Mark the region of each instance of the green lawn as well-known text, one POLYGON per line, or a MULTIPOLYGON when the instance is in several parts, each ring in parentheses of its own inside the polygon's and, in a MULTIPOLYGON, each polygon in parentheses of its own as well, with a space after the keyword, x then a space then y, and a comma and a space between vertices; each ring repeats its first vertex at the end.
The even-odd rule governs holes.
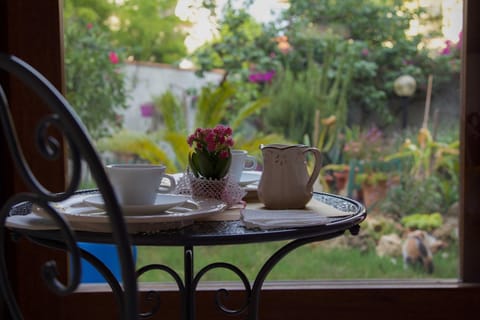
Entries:
MULTIPOLYGON (((267 280, 348 279, 385 279, 458 278, 458 245, 453 245, 448 249, 434 254, 434 273, 429 275, 419 268, 404 268, 401 257, 393 258, 386 258, 378 257, 373 250, 363 253, 358 249, 353 248, 345 249, 330 249, 321 244, 312 244, 300 248, 286 256, 271 272, 267 280)), ((206 247, 199 247, 195 249, 195 271, 210 263, 217 262, 229 262, 239 267, 251 281, 267 259, 282 243, 268 243, 264 244, 206 247)), ((182 255, 184 250, 180 247, 175 248, 167 247, 139 247, 137 267, 150 263, 160 263, 168 265, 178 272, 183 275, 182 255)), ((239 280, 233 273, 227 270, 215 269, 205 274, 201 281, 219 281, 239 280)), ((160 271, 152 271, 143 276, 140 280, 150 282, 172 281, 166 274, 160 271)))

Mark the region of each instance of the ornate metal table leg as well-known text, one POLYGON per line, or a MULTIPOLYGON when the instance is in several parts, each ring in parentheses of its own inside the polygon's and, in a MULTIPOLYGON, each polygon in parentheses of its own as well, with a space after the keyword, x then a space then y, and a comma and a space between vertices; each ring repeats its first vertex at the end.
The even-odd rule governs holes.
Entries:
POLYGON ((334 238, 344 233, 344 231, 340 231, 335 233, 321 236, 299 239, 293 241, 287 244, 276 251, 265 263, 257 275, 252 288, 252 293, 250 297, 248 312, 248 319, 254 320, 258 319, 258 312, 260 296, 261 289, 265 280, 267 276, 276 264, 284 257, 289 253, 295 249, 301 246, 312 242, 334 238))
POLYGON ((193 285, 194 265, 194 253, 193 246, 184 246, 184 280, 185 290, 184 299, 183 318, 186 320, 191 320, 195 319, 195 289, 193 285))
MULTIPOLYGON (((79 248, 81 257, 87 261, 101 274, 112 290, 112 291, 119 306, 121 306, 125 303, 123 291, 121 285, 117 279, 108 267, 99 259, 94 255, 87 251, 83 249, 79 248)), ((27 237, 31 242, 50 248, 62 250, 70 254, 68 246, 64 243, 55 240, 37 239, 27 237)))
MULTIPOLYGON (((185 288, 181 278, 179 274, 174 270, 170 267, 165 265, 159 264, 151 264, 141 267, 137 272, 137 279, 147 272, 152 271, 163 271, 170 275, 176 283, 178 287, 182 302, 181 307, 181 312, 183 313, 185 309, 184 300, 185 302, 185 288)), ((150 311, 140 313, 140 318, 146 319, 154 316, 160 309, 161 305, 161 301, 159 293, 154 291, 148 292, 145 300, 153 304, 150 311)))

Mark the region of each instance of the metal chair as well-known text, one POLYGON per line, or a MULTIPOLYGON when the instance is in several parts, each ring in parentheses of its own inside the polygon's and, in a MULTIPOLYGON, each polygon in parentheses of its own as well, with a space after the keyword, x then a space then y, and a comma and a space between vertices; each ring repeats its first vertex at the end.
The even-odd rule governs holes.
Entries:
POLYGON ((137 319, 137 285, 134 262, 130 241, 122 212, 100 159, 92 144, 85 128, 69 104, 50 82, 31 66, 15 56, 0 53, 0 70, 8 72, 27 86, 47 104, 51 112, 49 116, 39 121, 35 137, 40 155, 48 160, 59 156, 62 151, 57 140, 49 133, 52 126, 62 134, 72 162, 70 179, 65 191, 53 193, 48 190, 37 180, 24 156, 17 137, 16 130, 9 109, 7 98, 4 91, 0 85, 0 121, 13 161, 29 191, 15 194, 2 205, 0 213, 0 280, 2 293, 13 319, 22 319, 22 315, 10 284, 5 256, 6 220, 16 206, 23 203, 31 203, 43 209, 53 219, 63 235, 65 248, 71 255, 71 272, 69 272, 67 284, 63 284, 57 279, 54 263, 45 263, 43 272, 48 288, 59 295, 66 295, 76 291, 81 277, 81 258, 88 255, 78 247, 74 230, 70 228, 68 223, 55 209, 54 203, 70 198, 75 193, 80 184, 82 159, 87 163, 100 193, 103 197, 111 225, 112 237, 116 244, 122 271, 122 287, 117 286, 116 297, 119 303, 120 313, 123 319, 137 319))

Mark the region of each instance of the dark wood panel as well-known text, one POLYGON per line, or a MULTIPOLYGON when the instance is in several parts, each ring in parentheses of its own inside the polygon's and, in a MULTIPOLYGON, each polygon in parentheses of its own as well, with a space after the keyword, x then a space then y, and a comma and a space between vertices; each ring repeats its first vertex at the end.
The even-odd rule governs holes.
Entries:
POLYGON ((461 152, 461 210, 462 214, 460 218, 461 258, 461 280, 468 282, 480 282, 480 251, 473 248, 475 244, 480 244, 480 204, 478 194, 480 187, 480 93, 477 86, 480 82, 480 33, 480 20, 477 16, 480 12, 480 1, 465 1, 468 9, 464 22, 464 43, 462 61, 463 66, 462 73, 462 96, 461 139, 462 143, 461 152))
MULTIPOLYGON (((332 285, 325 288, 316 288, 305 289, 298 286, 282 286, 267 284, 261 296, 259 319, 268 320, 288 319, 303 320, 330 318, 338 320, 365 319, 373 320, 396 319, 467 319, 472 315, 477 315, 480 310, 480 291, 478 286, 464 286, 452 285, 439 287, 434 285, 419 286, 414 290, 404 285, 396 285, 389 282, 376 281, 376 285, 361 286, 359 289, 354 286, 336 286, 332 285)), ((65 309, 75 310, 87 305, 102 306, 98 308, 88 308, 77 315, 67 312, 69 319, 75 320, 88 319, 116 319, 115 314, 110 313, 116 307, 111 294, 100 294, 96 292, 85 292, 69 297, 62 305, 65 309)), ((198 319, 243 319, 238 317, 227 316, 215 308, 214 302, 216 290, 206 289, 196 294, 197 303, 198 319)), ((153 319, 160 319, 167 320, 180 318, 179 294, 170 290, 160 291, 161 303, 161 310, 153 319)), ((228 299, 228 307, 241 305, 244 301, 243 291, 236 287, 231 290, 228 299)), ((144 292, 141 297, 146 297, 144 292)))
MULTIPOLYGON (((63 81, 61 41, 59 7, 59 1, 5 0, 0 0, 1 47, 2 51, 18 56, 32 65, 48 78, 57 88, 61 89, 63 81)), ((64 253, 54 252, 27 242, 21 241, 17 243, 10 242, 8 249, 8 260, 11 280, 13 284, 26 319, 59 319, 58 312, 53 306, 58 305, 58 297, 47 290, 40 276, 41 267, 45 261, 52 259, 56 261, 61 276, 65 278, 67 268, 66 257, 64 253)), ((39 180, 49 189, 53 191, 63 190, 65 184, 64 167, 65 160, 61 158, 54 162, 41 160, 33 143, 35 123, 46 114, 45 104, 15 80, 4 75, 1 80, 7 91, 11 112, 15 120, 17 131, 25 156, 29 160, 31 168, 39 180)), ((27 191, 17 174, 12 174, 13 170, 11 163, 2 159, 1 174, 2 184, 9 189, 2 189, 2 197, 7 198, 12 192, 27 191)), ((8 154, 5 149, 5 143, 2 141, 2 154, 8 154)))

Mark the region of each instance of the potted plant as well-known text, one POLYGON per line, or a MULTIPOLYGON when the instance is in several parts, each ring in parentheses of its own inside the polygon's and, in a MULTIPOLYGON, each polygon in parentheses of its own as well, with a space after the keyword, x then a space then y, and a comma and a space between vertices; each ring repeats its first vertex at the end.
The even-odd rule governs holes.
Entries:
POLYGON ((356 175, 355 180, 356 184, 361 186, 361 192, 363 201, 366 207, 370 209, 374 207, 387 196, 387 183, 388 177, 386 173, 382 172, 364 172, 356 175))
POLYGON ((189 155, 189 162, 190 168, 195 177, 209 179, 222 179, 228 172, 231 161, 231 153, 230 148, 233 147, 234 142, 232 138, 232 130, 229 126, 218 125, 214 128, 197 128, 195 132, 188 137, 187 142, 193 150, 189 155))
POLYGON ((187 140, 188 145, 194 149, 189 155, 189 167, 191 171, 189 179, 192 195, 197 196, 221 199, 227 182, 227 176, 230 166, 232 157, 231 152, 231 148, 234 144, 232 137, 232 130, 229 126, 218 125, 214 128, 197 128, 194 133, 189 136, 187 140))

